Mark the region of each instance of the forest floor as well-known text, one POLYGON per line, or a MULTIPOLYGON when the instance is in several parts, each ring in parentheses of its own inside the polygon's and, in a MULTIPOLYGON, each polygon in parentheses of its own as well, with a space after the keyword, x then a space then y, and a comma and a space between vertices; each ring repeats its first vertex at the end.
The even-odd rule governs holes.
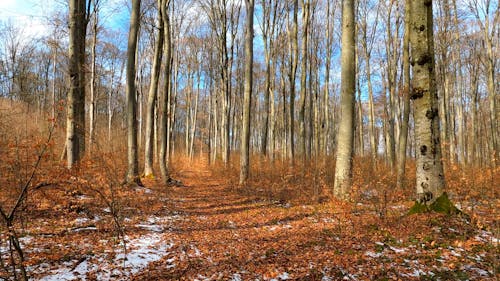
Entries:
MULTIPOLYGON (((28 203, 35 207, 23 214, 21 221, 20 241, 24 250, 28 275, 38 280, 320 280, 498 280, 500 272, 499 230, 481 224, 467 216, 446 216, 437 214, 405 215, 411 205, 411 201, 403 201, 385 206, 386 210, 383 214, 371 205, 330 201, 316 204, 299 204, 266 198, 230 184, 227 178, 211 171, 205 163, 194 163, 176 171, 172 176, 179 181, 175 186, 163 187, 152 180, 145 180, 146 187, 121 187, 115 189, 112 201, 101 191, 87 188, 85 179, 70 175, 65 185, 35 193, 28 203)), ((485 206, 476 208, 475 213, 484 213, 483 224, 498 225, 498 217, 485 206)), ((4 254, 8 250, 2 245, 4 254)), ((493 201, 498 205, 498 197, 493 201)))

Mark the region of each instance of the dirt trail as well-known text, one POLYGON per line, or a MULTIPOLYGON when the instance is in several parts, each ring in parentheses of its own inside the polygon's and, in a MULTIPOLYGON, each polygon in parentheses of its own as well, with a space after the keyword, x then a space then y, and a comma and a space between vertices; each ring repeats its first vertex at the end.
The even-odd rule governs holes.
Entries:
MULTIPOLYGON (((240 194, 222 180, 215 178, 204 165, 196 165, 177 173, 184 186, 172 187, 165 203, 169 213, 179 217, 174 223, 165 228, 170 241, 175 245, 161 261, 153 263, 145 270, 135 276, 135 280, 371 280, 387 278, 397 280, 419 280, 424 276, 445 272, 443 276, 453 278, 463 273, 472 279, 495 280, 487 262, 478 262, 469 249, 443 248, 418 248, 424 244, 451 239, 439 232, 432 232, 437 228, 423 221, 418 222, 414 218, 383 222, 376 221, 373 213, 354 210, 343 213, 342 207, 325 204, 292 206, 240 194), (437 252, 441 255, 441 261, 427 260, 437 252), (464 266, 458 272, 449 266, 458 263, 464 266), (424 243, 414 237, 433 237, 424 243), (418 231, 408 231, 414 228, 416 223, 422 224, 418 231), (459 258, 452 256, 457 251, 462 251, 459 258)), ((434 216, 433 221, 448 220, 436 224, 460 228, 448 219, 434 216)), ((473 240, 474 236, 463 238, 473 240)))

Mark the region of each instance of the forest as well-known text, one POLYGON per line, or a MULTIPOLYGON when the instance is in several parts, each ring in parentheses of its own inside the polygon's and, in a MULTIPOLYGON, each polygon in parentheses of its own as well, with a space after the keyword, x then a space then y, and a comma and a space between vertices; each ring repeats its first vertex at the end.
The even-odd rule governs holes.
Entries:
POLYGON ((499 280, 500 272, 500 0, 146 0, 10 0, 0 5, 0 280, 8 280, 358 280, 499 280))

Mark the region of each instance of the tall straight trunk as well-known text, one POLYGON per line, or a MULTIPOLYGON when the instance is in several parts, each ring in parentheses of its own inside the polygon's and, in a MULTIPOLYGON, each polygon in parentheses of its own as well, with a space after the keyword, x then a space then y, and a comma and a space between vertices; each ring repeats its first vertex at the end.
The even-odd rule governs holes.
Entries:
POLYGON ((247 15, 245 29, 246 29, 245 40, 245 53, 244 90, 243 113, 241 136, 241 145, 240 168, 240 174, 239 183, 240 185, 245 184, 249 176, 249 162, 250 122, 251 101, 253 82, 253 40, 254 32, 253 28, 254 4, 254 0, 245 0, 247 15))
POLYGON ((54 47, 53 52, 53 56, 52 75, 53 79, 52 80, 52 87, 51 91, 52 99, 52 107, 51 114, 52 120, 56 121, 55 120, 56 116, 56 84, 57 60, 58 54, 57 49, 58 48, 54 47))
POLYGON ((193 83, 193 76, 194 74, 189 71, 187 75, 187 85, 188 89, 186 94, 185 92, 185 98, 186 106, 184 122, 185 129, 184 132, 185 132, 184 137, 185 154, 188 158, 189 156, 189 152, 190 140, 189 142, 190 134, 190 127, 192 116, 192 109, 193 83))
POLYGON ((190 129, 191 129, 190 135, 189 156, 190 159, 193 159, 194 153, 194 146, 195 136, 197 125, 198 107, 200 95, 200 90, 201 70, 199 70, 197 76, 197 91, 195 103, 193 116, 192 117, 190 129))
MULTIPOLYGON (((370 152, 371 156, 372 164, 375 163, 377 155, 376 130, 375 125, 375 111, 371 69, 371 54, 373 46, 374 39, 377 28, 377 24, 379 13, 378 9, 375 18, 375 24, 372 28, 371 32, 368 32, 368 24, 367 20, 368 16, 367 7, 364 7, 364 12, 360 19, 361 43, 362 50, 365 61, 365 68, 367 85, 368 95, 368 131, 370 146, 370 152)), ((364 3, 365 5, 368 3, 364 3)))
POLYGON ((290 89, 290 102, 288 116, 289 129, 288 132, 289 141, 288 146, 290 160, 292 164, 294 163, 295 151, 294 142, 295 144, 294 127, 295 118, 294 120, 295 102, 295 85, 297 68, 298 54, 298 0, 293 0, 293 24, 292 29, 289 33, 290 55, 289 85, 290 89))
POLYGON ((163 0, 157 0, 158 8, 158 12, 157 16, 158 26, 158 34, 155 43, 154 56, 150 84, 146 109, 145 147, 145 157, 144 176, 149 177, 153 176, 153 165, 154 135, 154 124, 155 112, 158 88, 162 57, 164 40, 164 25, 162 15, 162 9, 161 7, 164 2, 163 0))
MULTIPOLYGON (((274 161, 275 155, 276 144, 275 143, 275 129, 276 123, 275 102, 275 95, 274 97, 275 81, 274 77, 273 75, 271 86, 269 90, 270 100, 270 106, 269 117, 271 121, 269 123, 269 156, 271 161, 274 161)), ((276 65, 275 61, 274 60, 271 66, 271 73, 275 73, 276 65)))
POLYGON ((113 86, 113 80, 114 82, 113 75, 112 74, 111 79, 110 86, 108 90, 108 99, 107 103, 108 119, 108 142, 112 141, 111 140, 112 134, 112 124, 113 110, 112 106, 113 86))
POLYGON ((130 20, 130 26, 128 40, 127 56, 126 79, 127 114, 127 123, 128 131, 127 129, 128 167, 126 179, 128 183, 140 183, 138 171, 138 158, 137 135, 137 94, 135 81, 136 75, 136 55, 139 27, 140 7, 141 1, 139 0, 132 0, 132 8, 130 20))
POLYGON ((354 115, 355 93, 356 80, 355 51, 355 9, 354 0, 344 0, 342 3, 342 41, 341 64, 341 112, 336 161, 334 188, 333 192, 336 197, 343 199, 349 198, 352 181, 352 162, 353 150, 354 128, 354 115))
POLYGON ((411 6, 411 23, 410 38, 412 59, 411 63, 413 71, 413 82, 412 97, 414 106, 415 136, 417 153, 416 160, 416 185, 417 201, 421 204, 430 205, 444 193, 444 176, 441 155, 441 151, 439 131, 439 117, 437 93, 435 81, 435 70, 433 38, 433 23, 432 2, 427 0, 413 0, 411 6))
POLYGON ((168 121, 170 117, 169 115, 170 99, 171 89, 170 85, 171 79, 171 62, 172 56, 171 43, 170 20, 168 8, 171 0, 162 0, 161 8, 162 18, 164 26, 163 25, 164 37, 164 49, 163 47, 165 61, 164 72, 164 82, 163 95, 160 99, 161 102, 160 107, 160 124, 159 128, 160 134, 160 158, 159 156, 160 171, 163 183, 167 184, 169 177, 169 173, 167 164, 168 158, 169 140, 168 121))
POLYGON ((261 154, 267 155, 267 150, 269 130, 270 95, 271 73, 271 67, 270 52, 269 48, 270 48, 267 38, 268 34, 263 35, 264 47, 264 56, 266 68, 265 78, 264 93, 264 107, 262 132, 261 147, 261 154))
POLYGON ((456 104, 457 108, 457 128, 458 140, 457 144, 458 158, 458 162, 463 165, 466 161, 465 152, 466 151, 465 146, 464 114, 463 97, 463 86, 464 80, 462 70, 462 62, 459 45, 460 41, 459 25, 457 11, 456 0, 452 0, 452 4, 454 13, 453 20, 453 24, 455 28, 454 36, 456 47, 453 53, 453 59, 457 62, 458 67, 455 71, 454 75, 457 79, 457 91, 455 97, 456 104))
POLYGON ((307 95, 306 86, 307 77, 308 41, 308 36, 309 16, 310 4, 308 0, 302 0, 302 22, 303 28, 301 44, 301 74, 300 89, 299 112, 299 151, 301 154, 302 160, 304 164, 307 157, 306 152, 306 123, 305 113, 306 103, 306 93, 307 95))
POLYGON ((70 86, 67 99, 66 134, 66 144, 67 168, 71 169, 75 163, 79 161, 83 155, 85 150, 85 71, 84 67, 85 59, 85 47, 86 27, 87 25, 85 0, 70 0, 69 6, 70 12, 69 27, 69 70, 70 86))
POLYGON ((327 1, 327 26, 325 30, 326 44, 326 50, 325 71, 324 75, 325 79, 324 86, 323 107, 322 122, 322 134, 323 132, 322 141, 323 145, 322 150, 324 155, 327 156, 329 151, 328 152, 328 147, 330 127, 330 110, 329 106, 330 92, 330 74, 331 62, 333 39, 331 26, 333 26, 331 19, 334 17, 336 9, 334 5, 333 9, 331 9, 331 1, 327 1))
POLYGON ((403 74, 404 78, 403 93, 403 119, 401 125, 401 131, 399 137, 399 141, 397 163, 397 187, 402 189, 405 175, 406 157, 408 133, 408 128, 410 108, 410 96, 409 92, 411 87, 410 82, 410 66, 409 45, 410 19, 411 17, 410 0, 405 0, 404 34, 403 43, 403 74))
POLYGON ((92 155, 92 147, 95 141, 95 117, 96 111, 95 107, 96 99, 96 55, 97 39, 98 17, 98 7, 94 0, 94 6, 93 13, 94 17, 92 27, 93 36, 92 40, 91 63, 91 70, 90 93, 89 116, 89 147, 88 151, 90 156, 92 155))
POLYGON ((485 26, 483 31, 485 39, 486 44, 487 58, 486 68, 487 72, 487 85, 489 108, 491 134, 490 143, 493 152, 491 164, 492 162, 493 167, 498 167, 497 166, 500 161, 499 159, 500 155, 500 142, 498 138, 500 137, 498 122, 499 115, 498 117, 499 112, 497 109, 497 100, 499 95, 495 88, 499 86, 495 82, 495 73, 499 73, 495 69, 495 55, 493 49, 493 44, 492 39, 493 35, 489 36, 490 31, 489 20, 487 19, 484 26, 485 26))

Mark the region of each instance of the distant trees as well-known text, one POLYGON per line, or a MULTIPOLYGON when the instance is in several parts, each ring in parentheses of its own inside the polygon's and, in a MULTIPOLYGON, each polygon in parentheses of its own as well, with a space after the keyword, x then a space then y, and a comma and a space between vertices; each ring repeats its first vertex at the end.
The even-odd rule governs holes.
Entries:
MULTIPOLYGON (((49 18, 53 33, 45 38, 26 39, 23 30, 8 22, 0 22, 0 90, 2 97, 26 102, 42 114, 47 111, 54 119, 66 101, 66 165, 71 168, 83 155, 83 151, 111 150, 123 146, 126 139, 131 145, 130 177, 137 179, 140 173, 137 163, 144 152, 144 176, 152 176, 157 165, 165 182, 169 177, 169 161, 172 156, 184 155, 191 159, 198 154, 204 156, 213 164, 219 161, 228 169, 235 167, 230 160, 239 159, 243 168, 246 157, 269 163, 280 161, 294 174, 299 168, 307 178, 310 165, 315 164, 314 172, 319 172, 336 157, 336 175, 314 174, 333 188, 335 196, 347 199, 352 158, 360 158, 374 169, 386 164, 397 178, 389 185, 403 188, 412 186, 405 175, 423 146, 417 134, 422 122, 417 120, 417 99, 411 102, 409 98, 415 92, 418 64, 410 68, 410 60, 416 56, 409 48, 412 2, 363 0, 355 1, 300 0, 280 1, 261 0, 254 2, 254 17, 261 31, 254 34, 255 49, 251 86, 245 84, 247 27, 242 21, 247 2, 223 0, 161 0, 144 2, 137 21, 142 31, 131 30, 131 44, 135 36, 137 51, 125 49, 127 32, 109 25, 110 3, 96 0, 83 1, 73 0, 49 18), (347 31, 340 31, 347 26, 341 19, 351 13, 351 4, 356 21, 350 18, 347 31), (107 141, 116 147, 98 145, 102 132, 107 133, 107 141), (342 47, 340 36, 355 33, 342 47), (70 18, 69 34, 65 27, 65 18, 70 18), (340 3, 347 5, 341 18, 340 3), (253 125, 246 135, 247 121, 253 125), (132 129, 127 138, 125 128, 132 129), (89 37, 85 32, 90 22, 89 37)), ((498 34, 499 13, 493 0, 471 0, 460 2, 448 0, 435 2, 435 92, 438 107, 443 168, 497 166, 500 139, 498 127, 498 34)))

